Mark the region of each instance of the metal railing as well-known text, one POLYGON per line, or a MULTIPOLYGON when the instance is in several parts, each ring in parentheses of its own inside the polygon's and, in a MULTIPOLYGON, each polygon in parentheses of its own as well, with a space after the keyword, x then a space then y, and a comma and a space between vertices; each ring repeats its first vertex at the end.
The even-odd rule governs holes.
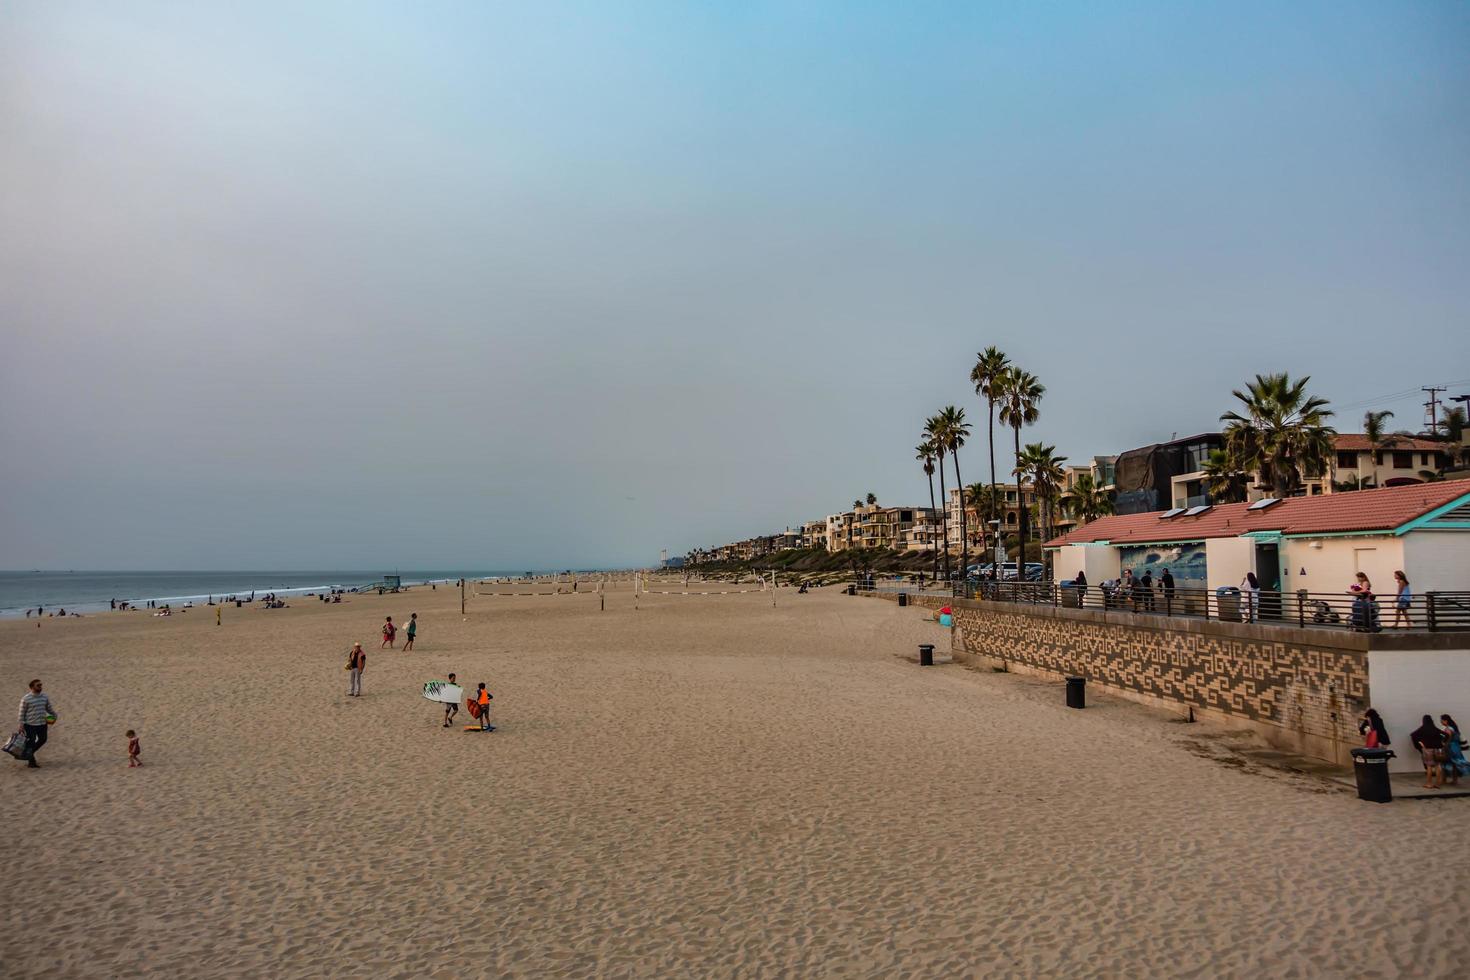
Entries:
POLYGON ((1405 599, 1361 593, 1329 593, 1261 591, 1251 593, 1232 588, 1211 590, 1190 588, 1165 589, 1156 583, 1149 589, 1136 582, 1130 589, 1115 582, 1079 587, 1071 584, 974 581, 956 584, 954 597, 1037 605, 1204 619, 1212 621, 1308 628, 1342 629, 1361 632, 1420 631, 1437 632, 1470 630, 1470 591, 1432 591, 1405 599))

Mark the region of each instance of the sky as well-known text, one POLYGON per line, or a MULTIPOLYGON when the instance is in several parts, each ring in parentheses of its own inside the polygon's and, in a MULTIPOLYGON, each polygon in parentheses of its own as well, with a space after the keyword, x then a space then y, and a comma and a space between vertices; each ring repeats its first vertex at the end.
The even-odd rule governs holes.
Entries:
POLYGON ((927 482, 913 455, 925 417, 954 403, 979 424, 959 460, 967 483, 985 477, 985 409, 966 379, 978 351, 994 343, 1047 385, 1039 422, 1022 434, 1078 461, 1216 427, 1232 391, 1258 372, 1305 374, 1354 431, 1365 408, 1394 410, 1393 427, 1422 427, 1422 384, 1470 391, 1470 6, 1463 3, 395 3, 79 3, 51 0, 0 7, 0 568, 608 568, 781 529, 840 510, 868 491, 890 505, 927 502, 927 482))

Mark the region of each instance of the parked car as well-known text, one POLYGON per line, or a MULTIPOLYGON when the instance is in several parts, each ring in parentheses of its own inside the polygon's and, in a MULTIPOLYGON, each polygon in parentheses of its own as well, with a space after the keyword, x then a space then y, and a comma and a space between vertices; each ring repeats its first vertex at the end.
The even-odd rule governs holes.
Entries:
MULTIPOLYGON (((967 572, 972 579, 981 580, 989 578, 994 567, 993 563, 971 565, 967 572)), ((1000 580, 1005 581, 1016 581, 1018 576, 1018 563, 1014 561, 1008 561, 1001 564, 1000 580)), ((1041 581, 1044 571, 1044 567, 1041 563, 1027 562, 1025 568, 1025 581, 1041 581)))

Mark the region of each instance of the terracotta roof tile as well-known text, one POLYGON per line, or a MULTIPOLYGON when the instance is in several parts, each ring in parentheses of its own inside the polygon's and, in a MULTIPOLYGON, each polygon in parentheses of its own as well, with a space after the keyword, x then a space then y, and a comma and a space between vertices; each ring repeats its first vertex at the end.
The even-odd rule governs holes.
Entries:
MULTIPOLYGON (((1377 450, 1386 451, 1393 450, 1431 452, 1436 451, 1447 452, 1450 447, 1447 443, 1426 439, 1389 436, 1384 437, 1377 446, 1377 450)), ((1339 451, 1356 451, 1363 452, 1372 451, 1366 434, 1350 433, 1338 433, 1334 439, 1335 449, 1339 451)))
POLYGON ((1470 485, 1463 481, 1448 481, 1285 499, 1263 510, 1249 511, 1246 503, 1218 505, 1199 515, 1160 519, 1159 512, 1103 517, 1046 543, 1048 547, 1103 541, 1114 544, 1143 543, 1163 543, 1238 536, 1253 531, 1276 531, 1290 535, 1392 530, 1460 497, 1470 500, 1470 485))

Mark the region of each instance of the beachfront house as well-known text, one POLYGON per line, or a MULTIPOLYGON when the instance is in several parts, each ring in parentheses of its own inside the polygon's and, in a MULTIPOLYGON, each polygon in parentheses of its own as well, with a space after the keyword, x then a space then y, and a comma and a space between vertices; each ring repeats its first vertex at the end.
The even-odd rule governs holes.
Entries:
POLYGON ((1180 589, 1212 589, 1240 585, 1247 572, 1255 573, 1264 591, 1342 594, 1352 585, 1356 572, 1366 573, 1379 595, 1392 596, 1394 570, 1403 570, 1417 593, 1470 590, 1470 482, 1456 481, 1395 486, 1365 491, 1211 506, 1207 505, 1103 517, 1048 542, 1058 579, 1070 579, 1081 569, 1093 584, 1118 577, 1126 567, 1136 574, 1168 567, 1180 589))

